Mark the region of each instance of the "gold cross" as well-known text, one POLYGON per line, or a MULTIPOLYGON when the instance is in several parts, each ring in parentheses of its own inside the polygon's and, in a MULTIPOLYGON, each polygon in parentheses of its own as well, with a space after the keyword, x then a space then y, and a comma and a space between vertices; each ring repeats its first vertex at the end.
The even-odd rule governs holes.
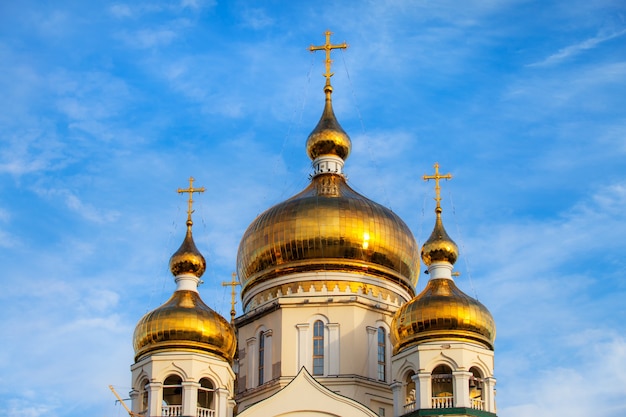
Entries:
POLYGON ((188 227, 192 225, 191 214, 195 211, 192 209, 193 201, 192 196, 194 192, 201 193, 205 191, 205 187, 197 188, 193 188, 194 177, 189 177, 189 189, 184 189, 178 188, 177 192, 182 194, 183 193, 189 193, 188 205, 188 209, 187 214, 188 214, 187 223, 188 227))
POLYGON ((232 281, 230 282, 222 282, 222 286, 230 286, 232 287, 231 296, 231 324, 234 324, 234 321, 236 313, 235 309, 236 301, 236 289, 235 291, 236 286, 241 285, 236 279, 236 274, 234 271, 232 274, 232 281))
POLYGON ((441 209, 440 202, 441 201, 439 179, 445 179, 447 180, 452 179, 452 175, 450 173, 443 175, 439 175, 439 165, 437 161, 434 165, 435 171, 435 175, 424 175, 423 178, 426 181, 433 179, 435 180, 435 189, 436 195, 435 200, 437 203, 437 209, 441 209))
POLYGON ((330 39, 332 32, 326 30, 325 34, 326 38, 326 44, 319 46, 310 45, 308 49, 312 52, 320 50, 326 50, 326 58, 325 63, 326 73, 322 75, 326 77, 326 84, 329 85, 330 83, 330 78, 335 74, 330 72, 331 68, 332 61, 330 57, 331 51, 333 49, 345 49, 349 46, 345 42, 341 44, 335 45, 331 44, 330 39))

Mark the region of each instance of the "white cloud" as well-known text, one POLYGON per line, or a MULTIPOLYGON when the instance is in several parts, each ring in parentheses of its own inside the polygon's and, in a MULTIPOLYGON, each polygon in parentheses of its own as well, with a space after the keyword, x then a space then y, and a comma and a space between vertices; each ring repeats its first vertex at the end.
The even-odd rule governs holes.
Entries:
POLYGON ((255 30, 259 30, 273 25, 275 20, 271 18, 264 9, 256 8, 244 8, 241 14, 242 21, 243 27, 249 27, 255 30))
POLYGON ((556 65, 566 60, 576 56, 586 51, 594 49, 599 45, 605 42, 623 35, 626 34, 626 29, 624 29, 619 31, 607 33, 599 33, 593 37, 561 49, 556 53, 549 56, 541 61, 526 65, 532 67, 542 67, 556 65))
POLYGON ((113 4, 109 9, 109 10, 114 17, 119 18, 133 17, 133 12, 130 7, 126 4, 113 4))

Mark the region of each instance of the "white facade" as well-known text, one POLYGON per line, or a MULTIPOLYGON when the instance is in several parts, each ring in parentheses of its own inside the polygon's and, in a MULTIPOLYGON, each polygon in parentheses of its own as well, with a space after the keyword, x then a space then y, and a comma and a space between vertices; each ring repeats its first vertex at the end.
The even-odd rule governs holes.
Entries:
MULTIPOLYGON (((255 304, 255 308, 237 319, 239 346, 239 362, 237 403, 239 412, 272 395, 288 384, 303 367, 318 381, 333 392, 351 398, 377 412, 389 416, 393 413, 393 400, 389 386, 391 382, 391 345, 389 328, 394 312, 411 297, 402 287, 366 276, 338 272, 299 274, 282 278, 284 282, 317 280, 344 283, 331 289, 324 286, 317 290, 312 286, 306 289, 299 286, 296 291, 285 294, 274 292, 278 296, 264 298, 262 303, 255 304), (384 296, 367 285, 368 281, 384 287, 389 297, 384 296)), ((268 290, 259 287, 254 294, 268 290)))
POLYGON ((211 355, 185 351, 175 352, 171 351, 154 353, 137 362, 131 367, 133 388, 131 392, 132 410, 136 415, 155 417, 169 416, 232 417, 235 403, 233 398, 235 375, 231 367, 225 360, 211 355))

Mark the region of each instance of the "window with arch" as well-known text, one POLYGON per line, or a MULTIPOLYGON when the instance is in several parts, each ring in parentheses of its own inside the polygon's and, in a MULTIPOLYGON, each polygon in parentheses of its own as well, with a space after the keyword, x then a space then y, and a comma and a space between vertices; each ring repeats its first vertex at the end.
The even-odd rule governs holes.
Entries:
POLYGON ((384 327, 379 327, 377 337, 377 370, 378 380, 382 381, 386 381, 386 335, 384 327))
MULTIPOLYGON (((415 375, 414 371, 410 370, 407 374, 405 378, 405 403, 408 405, 414 405, 416 401, 416 385, 413 379, 414 374, 415 375)), ((412 411, 411 407, 408 411, 412 411)))
POLYGON ((451 368, 446 365, 439 365, 433 369, 431 377, 432 389, 432 408, 449 408, 453 407, 453 377, 451 368))
POLYGON ((200 381, 200 386, 198 389, 198 398, 197 402, 198 408, 198 417, 209 417, 213 416, 212 410, 215 410, 215 399, 214 394, 215 390, 212 382, 207 378, 202 378, 200 381))
POLYGON ((148 409, 149 405, 149 381, 146 377, 141 381, 140 386, 140 402, 139 400, 140 408, 140 413, 146 413, 148 409))
POLYGON ((324 324, 321 320, 317 320, 314 324, 313 329, 313 375, 324 375, 324 324))
POLYGON ((182 380, 180 376, 176 375, 170 375, 165 380, 163 384, 163 393, 162 416, 178 416, 182 411, 182 380))
POLYGON ((469 381, 469 393, 471 404, 472 409, 484 410, 483 381, 482 374, 479 369, 475 367, 471 367, 470 371, 472 374, 469 381))
POLYGON ((258 362, 258 385, 262 385, 264 382, 265 355, 265 335, 262 330, 259 334, 258 362))

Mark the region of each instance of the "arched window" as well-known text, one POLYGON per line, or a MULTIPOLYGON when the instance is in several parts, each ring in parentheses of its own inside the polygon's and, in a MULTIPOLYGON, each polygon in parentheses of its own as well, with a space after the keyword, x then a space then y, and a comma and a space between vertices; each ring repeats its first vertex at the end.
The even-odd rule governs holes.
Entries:
POLYGON ((258 385, 262 385, 264 382, 264 378, 265 356, 265 336, 263 330, 259 334, 259 338, 258 361, 258 385))
POLYGON ((386 341, 385 332, 384 328, 380 327, 378 329, 378 335, 377 344, 378 348, 377 353, 377 368, 378 380, 382 381, 386 381, 386 341))
POLYGON ((405 386, 405 397, 404 414, 409 413, 415 409, 416 397, 416 386, 413 377, 415 374, 411 369, 406 375, 404 380, 405 386))
POLYGON ((452 371, 450 367, 446 365, 438 365, 432 372, 431 378, 432 384, 432 408, 450 408, 454 407, 453 394, 453 382, 452 371))
POLYGON ((182 412, 182 378, 176 375, 170 375, 165 380, 163 384, 163 394, 162 415, 167 417, 172 416, 179 416, 182 412))
POLYGON ((148 410, 149 404, 149 388, 148 390, 149 380, 147 379, 143 379, 140 385, 141 389, 140 396, 140 413, 144 413, 145 415, 148 410))
POLYGON ((324 324, 321 320, 317 320, 314 324, 313 329, 313 375, 324 375, 324 324))
POLYGON ((200 386, 198 389, 198 417, 212 417, 213 415, 212 411, 215 410, 214 397, 214 387, 211 381, 205 377, 200 380, 200 386))
POLYGON ((471 404, 471 408, 480 410, 484 410, 483 383, 482 375, 479 369, 475 367, 471 367, 470 371, 472 374, 469 381, 469 393, 471 404))

